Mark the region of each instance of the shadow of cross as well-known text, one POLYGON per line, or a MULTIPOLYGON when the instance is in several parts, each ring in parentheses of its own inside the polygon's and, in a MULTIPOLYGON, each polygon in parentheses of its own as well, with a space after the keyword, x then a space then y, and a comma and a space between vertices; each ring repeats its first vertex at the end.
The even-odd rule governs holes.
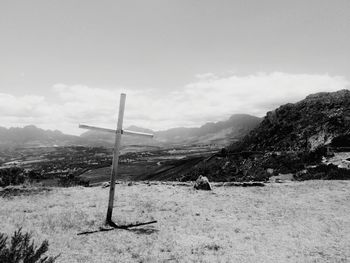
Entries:
POLYGON ((114 200, 116 175, 117 175, 119 157, 121 144, 121 136, 124 135, 140 136, 143 137, 153 138, 153 134, 144 133, 127 130, 122 129, 123 124, 124 112, 125 106, 126 94, 122 93, 120 96, 119 112, 118 117, 117 128, 116 130, 104 128, 97 127, 81 124, 79 124, 79 128, 114 133, 115 135, 115 143, 113 152, 113 156, 111 176, 108 207, 107 212, 106 223, 112 226, 115 226, 115 224, 112 220, 112 216, 114 200))

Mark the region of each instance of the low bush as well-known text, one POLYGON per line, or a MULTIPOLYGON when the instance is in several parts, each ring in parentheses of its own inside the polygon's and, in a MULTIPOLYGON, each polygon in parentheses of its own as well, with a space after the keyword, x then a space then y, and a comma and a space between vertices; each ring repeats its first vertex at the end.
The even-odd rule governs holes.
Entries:
POLYGON ((49 245, 47 240, 43 241, 41 245, 38 248, 31 239, 31 235, 28 233, 23 234, 21 228, 15 231, 9 242, 7 235, 0 233, 0 262, 3 263, 54 263, 58 256, 54 257, 50 257, 44 255, 48 250, 49 245))
POLYGON ((345 180, 350 179, 349 170, 339 168, 335 166, 327 166, 321 164, 322 157, 327 155, 327 148, 323 147, 319 147, 314 151, 310 152, 304 151, 272 152, 262 153, 247 152, 235 153, 228 153, 221 151, 215 158, 210 158, 209 162, 203 162, 187 172, 180 180, 183 181, 193 181, 197 179, 199 175, 205 176, 211 181, 235 181, 239 182, 250 181, 267 181, 272 176, 276 176, 280 174, 297 174, 297 180, 324 179, 327 180, 345 180), (310 169, 305 173, 300 173, 312 165, 317 165, 316 169, 310 169), (273 171, 268 173, 268 170, 273 171))
POLYGON ((77 176, 73 175, 74 174, 69 174, 69 175, 62 177, 59 178, 58 185, 62 187, 70 187, 79 185, 87 187, 90 185, 90 182, 82 179, 77 176))
POLYGON ((18 167, 12 167, 8 168, 4 168, 0 169, 0 187, 4 187, 10 185, 16 185, 24 183, 25 179, 25 175, 24 174, 23 169, 22 169, 18 167))
POLYGON ((328 165, 322 164, 313 168, 309 168, 305 173, 298 173, 295 175, 295 179, 300 181, 307 180, 316 180, 320 179, 327 180, 350 180, 350 170, 341 168, 339 168, 335 165, 331 164, 328 165))

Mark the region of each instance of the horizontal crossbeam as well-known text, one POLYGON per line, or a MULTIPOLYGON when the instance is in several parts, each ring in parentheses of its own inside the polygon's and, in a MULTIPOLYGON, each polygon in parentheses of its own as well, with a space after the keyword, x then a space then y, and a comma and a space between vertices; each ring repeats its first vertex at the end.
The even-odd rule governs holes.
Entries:
POLYGON ((112 133, 116 133, 116 130, 113 129, 103 128, 87 125, 81 124, 79 124, 79 128, 91 130, 106 132, 112 133))
MULTIPOLYGON (((85 129, 98 131, 105 132, 113 133, 113 134, 117 133, 117 130, 106 128, 104 128, 93 126, 83 124, 79 124, 79 128, 85 129)), ((123 130, 122 129, 121 134, 127 135, 144 137, 153 138, 154 136, 153 134, 138 132, 127 130, 123 130)))
POLYGON ((152 138, 155 136, 152 134, 140 132, 137 132, 128 130, 122 130, 122 134, 134 136, 139 136, 152 138))

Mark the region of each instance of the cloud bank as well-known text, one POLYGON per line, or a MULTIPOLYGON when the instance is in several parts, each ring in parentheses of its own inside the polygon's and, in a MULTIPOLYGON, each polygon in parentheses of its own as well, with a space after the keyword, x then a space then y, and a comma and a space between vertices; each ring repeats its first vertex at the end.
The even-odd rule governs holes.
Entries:
POLYGON ((114 89, 106 89, 81 85, 56 84, 50 89, 56 98, 53 103, 43 96, 33 95, 17 97, 10 94, 0 93, 0 126, 22 126, 33 124, 46 129, 58 129, 70 134, 79 134, 84 131, 77 128, 78 123, 85 123, 112 128, 116 126, 117 111, 119 102, 119 95, 122 91, 127 94, 124 126, 135 125, 158 130, 181 126, 199 126, 208 121, 224 120, 234 113, 246 113, 262 117, 268 111, 288 102, 295 102, 304 98, 311 93, 326 91, 335 91, 347 88, 349 83, 345 78, 340 76, 297 74, 275 72, 273 73, 260 73, 244 76, 238 76, 233 74, 224 76, 211 73, 197 75, 193 82, 167 93, 153 89, 128 89, 120 86, 114 89))

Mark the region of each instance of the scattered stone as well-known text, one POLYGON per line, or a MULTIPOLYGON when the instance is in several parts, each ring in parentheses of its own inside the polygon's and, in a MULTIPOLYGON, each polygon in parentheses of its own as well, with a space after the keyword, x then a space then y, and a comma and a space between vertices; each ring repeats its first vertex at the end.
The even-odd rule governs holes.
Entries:
POLYGON ((207 177, 200 175, 196 181, 194 185, 194 189, 199 190, 212 190, 208 179, 207 177))
POLYGON ((269 168, 266 170, 268 174, 272 175, 274 173, 274 169, 270 168, 269 168))
POLYGON ((105 182, 102 184, 102 188, 106 188, 110 186, 110 182, 105 182))

